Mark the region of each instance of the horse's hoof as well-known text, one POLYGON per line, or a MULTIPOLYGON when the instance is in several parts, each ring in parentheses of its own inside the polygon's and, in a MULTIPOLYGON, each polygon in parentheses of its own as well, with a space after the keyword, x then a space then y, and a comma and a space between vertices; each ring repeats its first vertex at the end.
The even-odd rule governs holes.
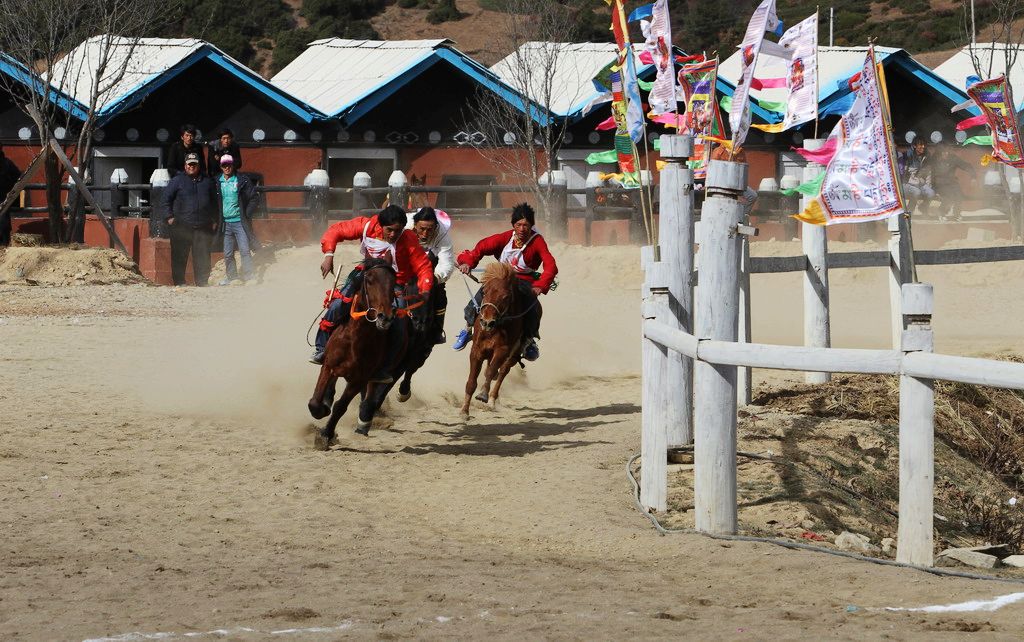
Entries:
POLYGON ((488 401, 488 395, 485 393, 478 393, 474 398, 479 401, 486 404, 488 401))
POLYGON ((399 393, 397 396, 397 400, 401 403, 403 403, 407 401, 411 398, 411 392, 409 393, 399 393))
POLYGON ((460 417, 463 422, 468 422, 471 418, 471 417, 468 411, 464 411, 460 412, 460 417))
POLYGON ((333 439, 328 437, 322 433, 318 433, 315 438, 314 444, 314 448, 319 451, 328 451, 332 445, 333 439))
POLYGON ((315 419, 321 419, 330 414, 330 407, 326 404, 319 404, 312 401, 307 405, 311 415, 315 419))
POLYGON ((362 422, 364 421, 359 420, 355 429, 355 433, 360 434, 367 437, 372 421, 362 422))

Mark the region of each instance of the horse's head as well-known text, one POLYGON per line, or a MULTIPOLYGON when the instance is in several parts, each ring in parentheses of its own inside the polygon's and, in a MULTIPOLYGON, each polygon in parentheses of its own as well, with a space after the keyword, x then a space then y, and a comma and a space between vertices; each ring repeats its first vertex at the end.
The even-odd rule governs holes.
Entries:
POLYGON ((362 263, 363 273, 363 283, 361 291, 367 309, 365 317, 366 321, 374 323, 378 330, 388 330, 395 317, 393 302, 396 275, 389 261, 381 259, 367 259, 362 263))
POLYGON ((483 297, 479 312, 480 325, 482 330, 487 332, 495 330, 503 317, 510 313, 514 303, 515 283, 516 276, 512 267, 505 263, 493 263, 488 265, 481 279, 483 290, 483 297))

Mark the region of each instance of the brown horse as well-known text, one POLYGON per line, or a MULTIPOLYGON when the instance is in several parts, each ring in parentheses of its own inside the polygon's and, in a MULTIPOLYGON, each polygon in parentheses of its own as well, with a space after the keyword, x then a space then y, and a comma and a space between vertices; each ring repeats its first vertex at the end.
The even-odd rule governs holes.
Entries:
POLYGON ((387 384, 371 383, 370 378, 378 371, 387 355, 387 343, 392 322, 408 323, 408 318, 401 318, 393 304, 396 275, 389 262, 381 259, 367 259, 362 263, 363 273, 362 284, 352 301, 350 317, 345 326, 332 334, 327 344, 325 356, 313 394, 308 405, 311 415, 318 420, 331 414, 326 426, 317 433, 315 445, 318 450, 327 450, 334 443, 336 425, 357 393, 363 395, 356 432, 366 436, 374 416, 391 386, 387 384), (330 404, 338 377, 345 378, 346 388, 331 410, 330 404))
POLYGON ((475 398, 486 404, 489 398, 497 408, 501 384, 514 364, 519 361, 526 339, 523 332, 524 316, 535 304, 539 309, 540 304, 535 297, 525 294, 520 288, 516 274, 512 267, 504 263, 493 263, 488 265, 482 278, 483 299, 475 321, 470 356, 470 370, 465 389, 465 399, 461 411, 463 417, 468 418, 470 404, 484 361, 488 361, 485 378, 475 398))

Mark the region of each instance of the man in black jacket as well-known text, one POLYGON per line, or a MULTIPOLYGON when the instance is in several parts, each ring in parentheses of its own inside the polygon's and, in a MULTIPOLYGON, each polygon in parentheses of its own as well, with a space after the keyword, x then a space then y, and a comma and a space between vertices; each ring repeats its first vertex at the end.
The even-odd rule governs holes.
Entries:
POLYGON ((200 154, 191 153, 184 158, 185 173, 176 175, 170 182, 164 193, 165 220, 170 230, 172 269, 172 278, 175 285, 185 285, 185 272, 189 256, 192 255, 194 280, 197 286, 207 286, 211 269, 210 252, 216 225, 218 208, 216 192, 213 181, 200 170, 200 154))
POLYGON ((220 176, 221 172, 221 159, 224 154, 230 155, 233 160, 233 165, 235 172, 241 171, 242 163, 240 148, 234 139, 232 130, 225 128, 220 132, 218 141, 210 143, 209 148, 208 161, 207 165, 210 176, 216 178, 220 176))
POLYGON ((186 124, 181 127, 181 140, 173 142, 169 149, 165 165, 172 177, 184 171, 185 167, 185 159, 188 154, 195 154, 199 160, 200 171, 203 175, 207 175, 206 163, 202 148, 196 141, 196 128, 190 124, 186 124))

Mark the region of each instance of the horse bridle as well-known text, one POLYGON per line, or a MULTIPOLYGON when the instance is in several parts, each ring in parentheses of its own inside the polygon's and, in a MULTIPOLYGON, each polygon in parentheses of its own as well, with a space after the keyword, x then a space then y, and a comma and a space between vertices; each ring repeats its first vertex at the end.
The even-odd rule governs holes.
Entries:
MULTIPOLYGON (((365 276, 368 272, 379 269, 388 270, 395 274, 393 267, 386 265, 378 265, 363 269, 363 279, 360 288, 360 292, 354 296, 350 310, 350 315, 352 319, 361 318, 370 323, 375 323, 379 317, 379 312, 376 308, 368 307, 365 311, 357 312, 356 309, 360 294, 368 301, 368 297, 365 292, 366 282, 365 276)), ((411 311, 425 304, 425 299, 421 299, 420 301, 403 308, 395 308, 395 317, 401 317, 410 316, 411 311)))
MULTIPOLYGON (((537 305, 538 301, 535 297, 531 305, 521 312, 517 314, 509 316, 496 305, 490 302, 485 302, 480 305, 478 309, 478 314, 482 312, 484 308, 489 306, 495 309, 497 315, 493 321, 496 327, 504 322, 521 318, 531 311, 533 307, 537 305)), ((512 301, 509 302, 509 308, 514 304, 518 294, 516 290, 518 287, 518 283, 512 288, 511 297, 512 301)))

